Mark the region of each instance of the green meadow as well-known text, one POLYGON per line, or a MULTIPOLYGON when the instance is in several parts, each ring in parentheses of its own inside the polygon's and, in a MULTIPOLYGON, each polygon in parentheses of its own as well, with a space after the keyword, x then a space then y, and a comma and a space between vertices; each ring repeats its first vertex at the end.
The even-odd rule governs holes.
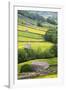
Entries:
MULTIPOLYGON (((34 78, 32 79, 37 78, 35 79, 42 78, 57 78, 57 68, 58 64, 57 57, 57 35, 56 37, 57 33, 56 31, 57 29, 57 17, 56 13, 51 13, 49 12, 48 14, 52 16, 52 15, 54 16, 55 14, 55 19, 52 18, 50 19, 47 14, 46 15, 42 14, 45 16, 43 17, 41 12, 36 12, 36 11, 33 13, 29 11, 23 11, 19 10, 18 13, 18 24, 17 28, 18 34, 17 40, 18 44, 18 66, 17 64, 18 68, 18 79, 25 79, 34 78), (49 66, 45 69, 43 69, 43 66, 36 65, 37 67, 39 66, 38 72, 37 70, 34 70, 35 66, 34 68, 35 64, 34 66, 32 66, 33 62, 35 63, 39 62, 40 63, 47 63, 48 65, 49 66), (40 69, 42 68, 41 73, 39 70, 40 69), (47 15, 47 19, 46 17, 47 15)), ((47 12, 43 12, 43 13, 47 13, 47 12)))

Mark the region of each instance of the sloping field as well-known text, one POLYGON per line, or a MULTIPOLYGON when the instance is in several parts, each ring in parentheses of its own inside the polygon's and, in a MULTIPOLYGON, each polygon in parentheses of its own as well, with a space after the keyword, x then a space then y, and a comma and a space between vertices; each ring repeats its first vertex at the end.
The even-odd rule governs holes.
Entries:
POLYGON ((42 35, 41 34, 37 34, 35 33, 22 31, 18 31, 18 37, 21 36, 28 37, 36 39, 43 39, 42 35))
POLYGON ((20 72, 21 66, 25 64, 32 64, 34 62, 46 62, 50 64, 51 65, 56 65, 57 63, 57 58, 51 58, 49 59, 38 59, 27 61, 23 63, 18 64, 18 72, 20 72))
POLYGON ((37 42, 42 41, 44 41, 44 34, 46 33, 47 29, 46 30, 42 30, 35 28, 34 28, 30 26, 27 27, 23 25, 23 26, 18 25, 18 43, 24 41, 22 42, 28 41, 26 42, 31 41, 39 41, 37 42))
MULTIPOLYGON (((17 18, 18 22, 17 28, 18 38, 17 36, 18 48, 17 46, 18 50, 18 79, 23 79, 25 78, 26 80, 27 76, 29 78, 53 78, 57 77, 57 58, 54 54, 54 50, 52 50, 52 48, 54 45, 54 43, 50 42, 45 40, 44 36, 49 29, 53 27, 55 27, 55 24, 54 26, 51 24, 50 24, 47 22, 42 21, 42 23, 38 20, 37 19, 33 20, 33 18, 29 18, 29 14, 27 18, 27 15, 24 15, 20 14, 22 15, 18 15, 18 20, 17 18), (38 67, 38 63, 40 63, 42 65, 41 63, 47 63, 46 66, 48 63, 48 68, 43 69, 42 73, 41 71, 34 71, 36 63, 38 67), (38 74, 40 75, 35 77, 32 75, 38 75, 38 74), (32 66, 34 63, 34 67, 32 66), (33 71, 30 70, 32 69, 33 71)), ((40 68, 39 66, 38 68, 40 68)))
POLYGON ((36 41, 40 42, 45 41, 41 39, 37 39, 28 37, 19 36, 18 38, 18 42, 31 42, 29 41, 34 42, 38 42, 36 41))
MULTIPOLYGON (((56 78, 57 76, 57 58, 51 58, 49 59, 38 59, 27 61, 23 63, 18 64, 18 79, 22 79, 31 78, 56 78), (41 64, 41 62, 45 63, 45 62, 49 64, 49 67, 46 69, 42 71, 44 72, 38 71, 40 72, 32 72, 34 71, 28 72, 26 72, 22 71, 21 73, 22 68, 23 70, 27 69, 27 71, 32 64, 33 62, 36 63, 40 62, 41 64), (24 66, 27 66, 27 68, 24 68, 24 66), (48 72, 49 72, 49 73, 48 74, 48 72)), ((40 69, 40 67, 37 68, 40 69)), ((31 68, 32 68, 33 67, 31 67, 31 68)))
POLYGON ((39 49, 44 50, 51 48, 53 45, 53 43, 47 42, 18 42, 18 48, 24 48, 26 44, 27 46, 27 44, 32 46, 30 47, 35 50, 39 49))
POLYGON ((26 22, 32 24, 32 25, 36 25, 36 21, 29 18, 25 16, 22 15, 18 17, 18 24, 20 24, 20 25, 26 22))
POLYGON ((24 25, 20 26, 22 25, 18 25, 18 30, 25 31, 27 31, 35 33, 44 35, 47 30, 47 28, 42 28, 30 26, 28 25, 29 26, 24 25))

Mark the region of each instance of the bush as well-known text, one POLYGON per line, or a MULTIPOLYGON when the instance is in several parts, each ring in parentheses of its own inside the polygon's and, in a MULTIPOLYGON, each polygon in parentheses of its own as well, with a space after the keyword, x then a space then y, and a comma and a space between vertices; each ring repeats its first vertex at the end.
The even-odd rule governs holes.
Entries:
POLYGON ((52 47, 44 52, 44 58, 48 58, 57 57, 57 45, 54 44, 52 47))
POLYGON ((54 18, 48 17, 47 20, 48 23, 55 25, 57 25, 57 22, 54 18))
POLYGON ((25 61, 25 57, 26 57, 24 49, 19 49, 18 52, 18 63, 24 62, 25 61))
POLYGON ((25 48, 23 49, 19 49, 18 52, 18 63, 20 63, 24 62, 28 60, 35 59, 36 57, 35 51, 33 49, 29 49, 25 48))
POLYGON ((44 36, 44 38, 45 40, 53 43, 57 43, 57 29, 53 28, 55 29, 49 29, 44 36))
POLYGON ((25 72, 32 72, 33 71, 32 66, 33 65, 26 64, 22 66, 20 72, 20 73, 25 72))
POLYGON ((51 49, 52 54, 53 53, 56 58, 57 56, 57 44, 54 44, 52 48, 51 49))
POLYGON ((42 27, 42 26, 41 22, 37 22, 37 26, 42 27))
POLYGON ((36 56, 35 55, 35 51, 33 49, 29 49, 25 48, 25 50, 27 54, 27 57, 30 61, 30 59, 34 59, 36 56))
POLYGON ((37 59, 39 59, 50 58, 57 57, 57 45, 55 43, 53 46, 45 51, 38 53, 37 51, 37 59))

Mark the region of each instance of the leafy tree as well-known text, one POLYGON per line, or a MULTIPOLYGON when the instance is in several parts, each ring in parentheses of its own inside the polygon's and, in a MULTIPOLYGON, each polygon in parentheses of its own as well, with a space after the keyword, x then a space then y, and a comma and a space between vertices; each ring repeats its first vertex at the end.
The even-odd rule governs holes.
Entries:
MULTIPOLYGON (((55 56, 56 58, 57 54, 57 28, 55 29, 49 29, 46 33, 44 37, 46 41, 48 41, 54 43, 54 44, 50 49, 49 51, 50 55, 48 56, 52 57, 50 56, 55 56)), ((46 53, 45 52, 45 54, 46 54, 46 53)), ((48 55, 48 54, 47 53, 47 55, 48 55)))
POLYGON ((20 72, 20 73, 25 72, 32 72, 33 71, 32 66, 33 65, 26 64, 22 66, 20 72))
POLYGON ((57 29, 49 29, 44 36, 45 40, 50 42, 57 43, 57 29))
POLYGON ((54 54, 55 57, 57 57, 57 44, 54 44, 52 48, 51 47, 50 52, 54 54))
POLYGON ((56 22, 55 18, 48 17, 47 20, 48 23, 52 24, 57 25, 57 20, 56 22))

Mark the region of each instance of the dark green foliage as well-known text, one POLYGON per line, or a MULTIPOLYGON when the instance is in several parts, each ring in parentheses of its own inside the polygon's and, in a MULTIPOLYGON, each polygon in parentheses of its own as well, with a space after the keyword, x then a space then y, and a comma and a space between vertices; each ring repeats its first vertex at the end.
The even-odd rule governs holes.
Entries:
POLYGON ((48 70, 50 74, 56 74, 57 72, 57 64, 55 65, 50 65, 48 69, 45 70, 48 70))
POLYGON ((47 50, 43 53, 42 54, 42 58, 50 58, 57 57, 57 45, 55 43, 51 48, 47 50))
POLYGON ((44 36, 44 38, 45 40, 50 42, 57 43, 57 29, 53 28, 55 29, 49 29, 44 36))
POLYGON ((54 45, 49 49, 45 50, 47 51, 42 51, 39 47, 38 50, 29 49, 25 48, 20 50, 18 50, 18 63, 21 63, 29 60, 38 59, 50 58, 58 56, 57 55, 57 47, 58 46, 54 45))
POLYGON ((33 71, 32 66, 33 65, 25 64, 21 67, 20 73, 25 72, 32 72, 33 71))
POLYGON ((51 52, 54 53, 54 56, 57 57, 57 51, 58 53, 57 48, 57 44, 54 44, 52 48, 51 47, 51 52))
POLYGON ((42 27, 41 21, 40 23, 38 20, 37 25, 37 26, 42 27))
POLYGON ((36 54, 35 54, 34 50, 25 48, 23 49, 19 49, 18 52, 18 63, 24 62, 28 60, 35 59, 36 58, 36 54))
POLYGON ((26 53, 24 49, 19 49, 18 52, 18 63, 24 62, 26 57, 26 53))
POLYGON ((33 59, 35 58, 35 53, 33 49, 31 49, 25 48, 25 51, 27 55, 27 58, 25 59, 30 59, 28 60, 33 59))
POLYGON ((57 22, 55 18, 48 17, 47 20, 48 23, 52 24, 57 25, 57 22))
POLYGON ((50 53, 50 49, 48 50, 46 50, 43 54, 42 52, 43 58, 50 58, 54 57, 54 55, 51 51, 50 53))

